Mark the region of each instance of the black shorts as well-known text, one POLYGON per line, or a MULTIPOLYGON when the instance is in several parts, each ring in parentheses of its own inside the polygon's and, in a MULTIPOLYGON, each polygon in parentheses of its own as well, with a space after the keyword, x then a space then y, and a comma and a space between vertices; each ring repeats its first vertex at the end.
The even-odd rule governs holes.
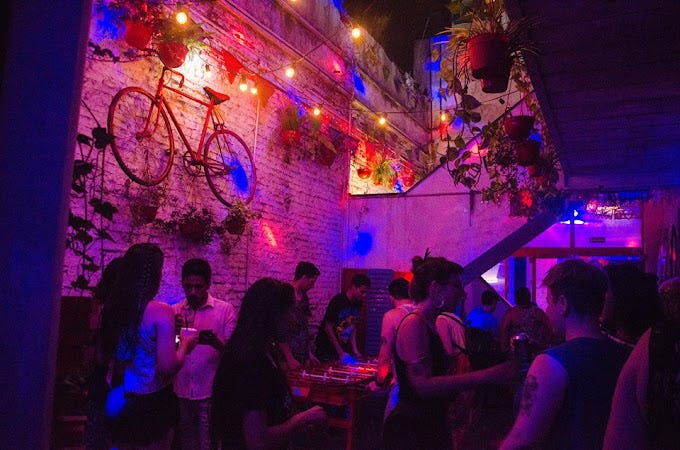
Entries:
POLYGON ((150 394, 141 395, 133 394, 125 394, 125 404, 118 417, 110 420, 111 435, 114 443, 122 443, 140 445, 149 445, 166 435, 169 430, 173 428, 176 422, 178 411, 178 402, 172 384, 161 390, 150 394))

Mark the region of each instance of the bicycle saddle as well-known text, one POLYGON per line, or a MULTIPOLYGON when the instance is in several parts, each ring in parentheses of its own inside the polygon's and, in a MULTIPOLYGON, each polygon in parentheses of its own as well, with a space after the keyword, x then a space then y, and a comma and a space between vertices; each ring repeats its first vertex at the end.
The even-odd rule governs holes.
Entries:
POLYGON ((205 92, 211 100, 213 100, 214 105, 218 105, 223 102, 230 99, 229 95, 221 93, 218 92, 208 87, 204 87, 205 92))

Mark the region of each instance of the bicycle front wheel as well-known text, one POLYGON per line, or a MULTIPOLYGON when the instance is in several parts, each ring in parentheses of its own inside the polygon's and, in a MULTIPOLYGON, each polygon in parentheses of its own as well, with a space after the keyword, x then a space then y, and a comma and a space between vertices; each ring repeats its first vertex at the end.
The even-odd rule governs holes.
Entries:
POLYGON ((118 92, 115 96, 109 108, 108 119, 108 131, 114 137, 111 144, 113 153, 120 167, 129 178, 138 183, 147 186, 152 186, 161 182, 168 174, 173 163, 174 147, 173 137, 168 117, 160 102, 150 93, 140 88, 132 87, 127 87, 118 92))
POLYGON ((256 176, 252 155, 247 145, 237 134, 229 130, 218 130, 211 135, 205 145, 204 156, 205 172, 208 185, 218 200, 228 206, 238 200, 245 204, 251 201, 255 192, 256 176))

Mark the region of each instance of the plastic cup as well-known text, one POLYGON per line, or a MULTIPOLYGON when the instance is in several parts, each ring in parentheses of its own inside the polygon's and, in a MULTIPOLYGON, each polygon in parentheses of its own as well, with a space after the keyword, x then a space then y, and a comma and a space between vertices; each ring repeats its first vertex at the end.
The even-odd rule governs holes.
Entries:
POLYGON ((180 340, 194 336, 198 336, 198 330, 195 328, 180 328, 180 340))

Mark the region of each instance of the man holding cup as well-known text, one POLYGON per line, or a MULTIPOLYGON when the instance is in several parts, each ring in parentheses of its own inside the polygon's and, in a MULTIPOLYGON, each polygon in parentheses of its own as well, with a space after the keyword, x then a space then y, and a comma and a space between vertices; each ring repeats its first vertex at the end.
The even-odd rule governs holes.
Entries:
POLYGON ((211 267, 205 259, 190 259, 185 262, 182 269, 182 285, 186 298, 173 306, 175 313, 175 325, 180 337, 195 334, 199 336, 198 344, 192 353, 187 357, 184 365, 175 378, 174 384, 175 392, 179 399, 179 420, 178 429, 182 450, 199 449, 210 449, 209 418, 213 379, 219 362, 220 353, 235 327, 237 315, 231 304, 212 297, 208 291, 211 279, 211 267))

